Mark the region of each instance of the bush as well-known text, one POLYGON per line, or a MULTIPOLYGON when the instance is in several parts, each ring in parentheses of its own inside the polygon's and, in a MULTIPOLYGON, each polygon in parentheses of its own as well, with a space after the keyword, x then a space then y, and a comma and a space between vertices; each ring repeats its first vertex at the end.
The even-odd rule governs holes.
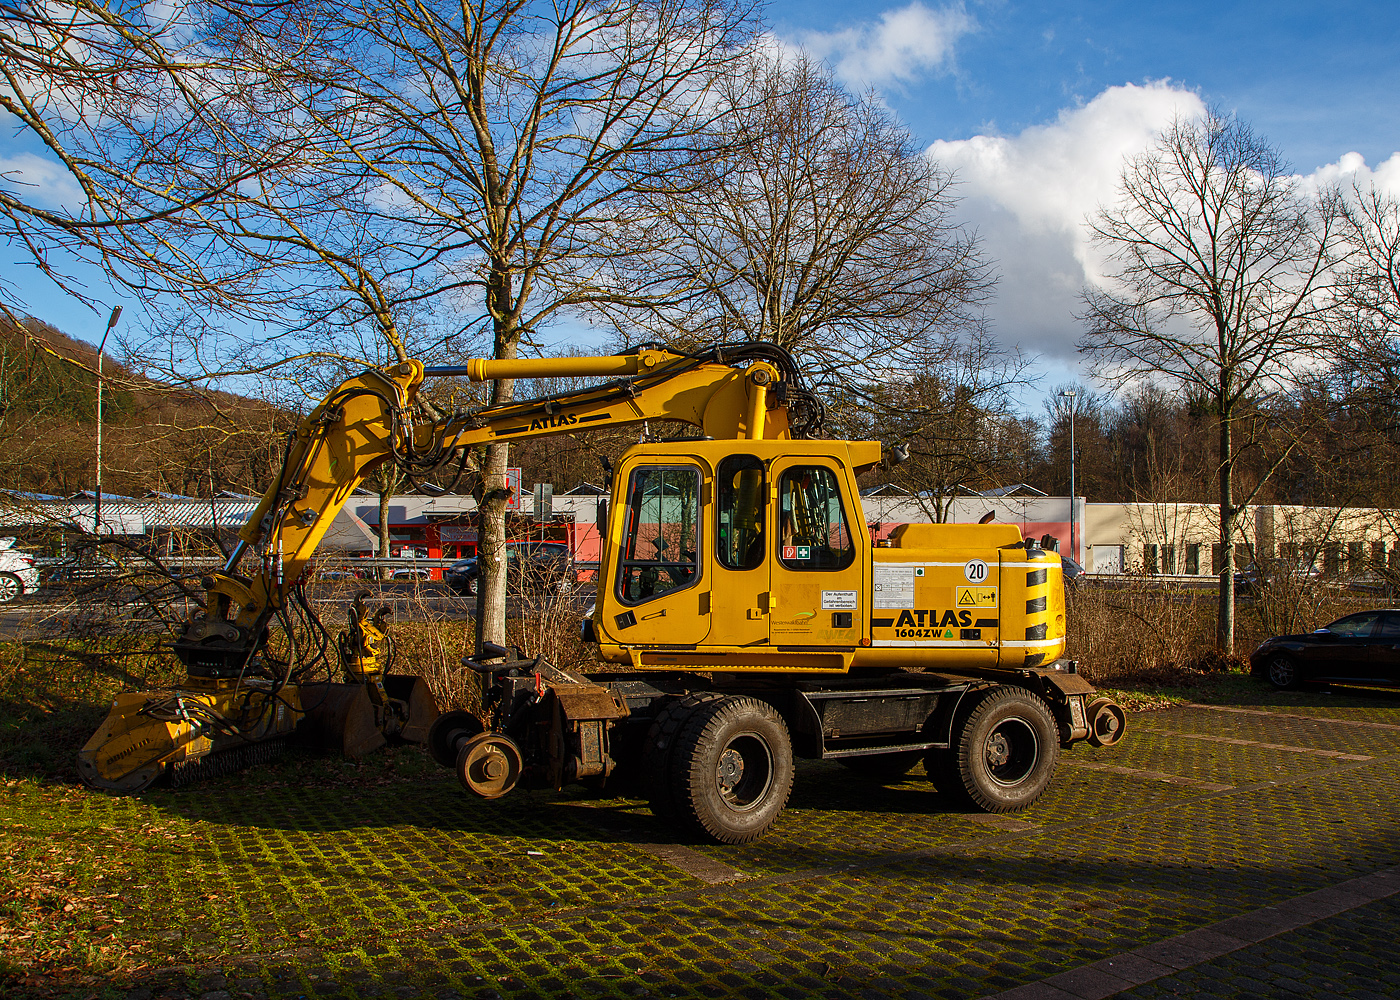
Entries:
POLYGON ((1080 669, 1091 682, 1181 682, 1191 675, 1247 670, 1249 653, 1268 636, 1310 630, 1346 614, 1376 606, 1375 598, 1353 594, 1312 581, 1306 594, 1287 588, 1264 587, 1257 597, 1241 597, 1236 604, 1235 654, 1227 656, 1215 648, 1218 596, 1216 591, 1177 588, 1146 577, 1125 577, 1111 582, 1086 580, 1067 588, 1068 656, 1080 661, 1080 669))

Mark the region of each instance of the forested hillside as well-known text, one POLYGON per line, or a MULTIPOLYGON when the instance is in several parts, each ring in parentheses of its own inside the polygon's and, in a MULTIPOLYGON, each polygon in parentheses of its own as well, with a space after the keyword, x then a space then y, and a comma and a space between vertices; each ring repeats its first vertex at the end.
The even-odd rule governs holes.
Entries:
MULTIPOLYGON (((290 425, 290 415, 272 406, 232 394, 173 387, 132 373, 108 357, 104 359, 103 422, 103 492, 135 496, 150 490, 194 496, 227 489, 260 494, 265 489, 280 453, 276 432, 290 425)), ((0 320, 0 488, 63 495, 94 487, 96 411, 96 350, 35 319, 27 319, 21 329, 0 320)))

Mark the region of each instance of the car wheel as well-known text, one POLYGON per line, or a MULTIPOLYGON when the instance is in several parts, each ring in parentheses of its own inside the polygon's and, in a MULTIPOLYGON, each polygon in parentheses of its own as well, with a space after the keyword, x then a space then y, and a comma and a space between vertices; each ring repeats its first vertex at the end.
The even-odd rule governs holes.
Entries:
POLYGON ((694 709, 678 736, 670 763, 672 798, 678 820, 721 844, 741 844, 751 842, 769 830, 785 807, 791 790, 794 770, 790 737, 782 718, 774 708, 761 700, 742 696, 726 696, 694 709))
POLYGON ((1044 700, 1016 686, 991 690, 971 711, 959 731, 953 768, 967 799, 986 812, 1003 813, 1025 809, 1035 802, 1049 784, 1057 761, 1059 745, 1058 729, 1044 700))
POLYGON ((1277 688, 1281 690, 1287 690, 1297 688, 1300 683, 1300 675, 1296 663, 1293 658, 1286 655, 1277 655, 1270 660, 1267 666, 1267 675, 1270 682, 1277 688))
POLYGON ((919 750, 839 758, 841 764, 856 773, 876 779, 890 780, 902 777, 910 771, 924 756, 924 751, 919 750))
POLYGON ((0 574, 0 604, 10 603, 23 594, 23 586, 19 577, 14 574, 6 572, 0 574))
POLYGON ((466 580, 462 587, 463 591, 469 596, 476 596, 478 591, 478 577, 471 577, 466 580))

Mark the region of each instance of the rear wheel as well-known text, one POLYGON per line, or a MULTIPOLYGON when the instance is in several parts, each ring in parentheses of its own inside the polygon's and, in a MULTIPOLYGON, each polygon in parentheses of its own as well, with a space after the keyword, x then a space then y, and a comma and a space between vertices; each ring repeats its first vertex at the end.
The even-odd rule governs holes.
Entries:
POLYGON ((670 764, 672 801, 678 819, 719 843, 738 844, 756 840, 771 827, 784 808, 790 793, 794 771, 790 737, 782 718, 771 705, 749 697, 724 697, 695 708, 677 738, 670 764))
POLYGON ((960 728, 951 765, 965 798, 986 812, 1001 813, 1026 809, 1041 795, 1051 780, 1058 757, 1058 731, 1049 709, 1041 699, 1020 688, 1006 687, 992 690, 971 711, 960 728))
POLYGON ((842 765, 857 773, 874 778, 889 780, 904 776, 917 764, 924 755, 923 751, 916 750, 842 758, 838 759, 842 765))
POLYGON ((10 603, 22 595, 23 589, 21 580, 14 574, 6 572, 0 574, 0 604, 10 603))
POLYGON ((1296 663, 1292 657, 1285 655, 1277 655, 1270 660, 1267 666, 1267 674, 1270 681, 1275 687, 1281 690, 1293 689, 1299 686, 1300 680, 1300 674, 1296 663))

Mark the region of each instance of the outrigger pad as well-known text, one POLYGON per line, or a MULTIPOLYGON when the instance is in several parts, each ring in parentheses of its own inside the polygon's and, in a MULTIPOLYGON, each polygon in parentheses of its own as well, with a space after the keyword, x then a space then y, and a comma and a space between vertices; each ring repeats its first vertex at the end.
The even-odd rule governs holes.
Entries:
POLYGON ((378 725, 374 707, 364 686, 359 684, 320 683, 303 685, 300 689, 304 715, 296 728, 296 741, 304 746, 337 751, 350 758, 360 758, 385 745, 388 740, 378 725))

